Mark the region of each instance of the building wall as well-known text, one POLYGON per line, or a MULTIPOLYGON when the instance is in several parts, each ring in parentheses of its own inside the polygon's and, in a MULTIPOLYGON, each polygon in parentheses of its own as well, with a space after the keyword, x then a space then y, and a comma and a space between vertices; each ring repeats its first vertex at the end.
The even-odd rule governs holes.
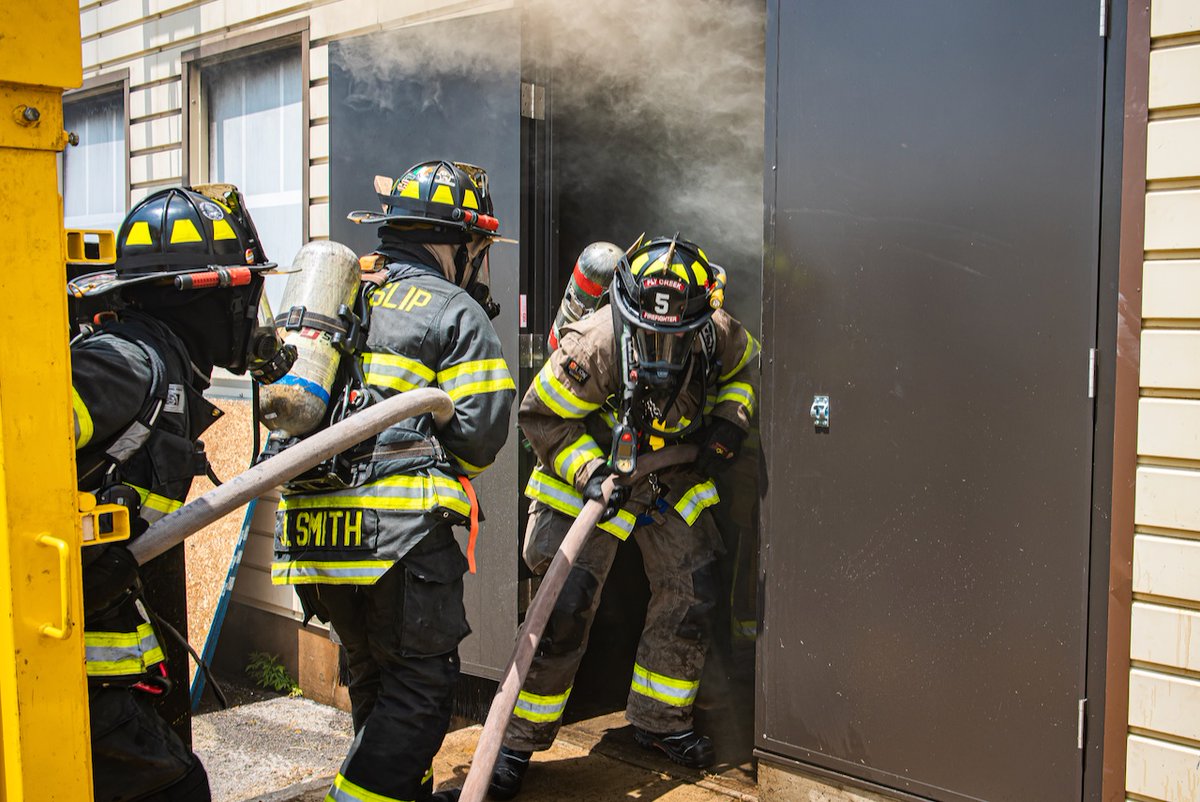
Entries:
POLYGON ((1179 802, 1200 799, 1200 4, 1194 0, 1153 0, 1152 6, 1142 315, 1141 384, 1138 419, 1138 468, 1136 496, 1128 750, 1126 788, 1135 799, 1179 802))
MULTIPOLYGON (((272 32, 298 40, 298 32, 306 29, 307 99, 307 178, 303 208, 307 210, 307 238, 326 239, 329 233, 329 149, 328 44, 334 40, 394 28, 510 8, 514 0, 183 0, 80 0, 84 79, 128 73, 129 202, 134 203, 160 188, 202 180, 203 126, 199 119, 198 83, 188 65, 204 65, 207 59, 237 56, 242 42, 248 50, 269 43, 272 32)), ((266 612, 300 618, 298 601, 289 587, 272 587, 269 576, 273 527, 271 514, 278 499, 273 497, 259 505, 234 594, 234 600, 266 612)))

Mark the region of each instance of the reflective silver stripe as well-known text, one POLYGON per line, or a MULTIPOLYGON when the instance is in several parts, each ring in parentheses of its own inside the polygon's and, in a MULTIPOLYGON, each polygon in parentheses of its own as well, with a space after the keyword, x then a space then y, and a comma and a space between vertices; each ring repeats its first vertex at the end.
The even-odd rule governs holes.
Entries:
MULTIPOLYGON (((578 515, 584 504, 582 495, 538 467, 534 470, 526 487, 525 493, 527 497, 534 499, 563 514, 573 517, 578 515)), ((627 538, 636 524, 636 518, 629 512, 622 509, 610 520, 600 523, 598 527, 623 540, 627 538)))
POLYGON ((711 479, 694 486, 676 503, 675 508, 678 513, 689 526, 693 525, 701 512, 706 508, 719 502, 719 494, 715 485, 711 479))
POLYGON ((557 414, 563 418, 572 419, 582 418, 600 407, 600 403, 591 403, 577 396, 553 374, 552 363, 548 362, 536 376, 533 385, 535 392, 541 400, 557 414))
POLYGON ((698 693, 699 681, 682 680, 651 672, 640 665, 635 664, 631 687, 633 691, 673 706, 686 707, 693 703, 698 693))
POLYGON ((561 719, 571 691, 570 687, 563 694, 555 695, 538 695, 522 691, 519 694, 514 710, 515 716, 537 723, 544 723, 561 719))
POLYGON ((338 584, 373 584, 388 571, 395 562, 387 560, 331 561, 294 560, 296 561, 277 561, 272 564, 272 584, 311 584, 315 583, 338 584))
POLYGON ((412 802, 409 800, 402 800, 369 791, 348 780, 339 772, 327 794, 325 801, 333 800, 333 802, 412 802))
POLYGON ((106 454, 119 464, 126 461, 143 446, 151 433, 151 429, 146 426, 139 421, 134 421, 129 425, 118 439, 106 450, 106 454))
POLYGON ((150 623, 142 623, 135 632, 107 632, 85 631, 84 636, 87 673, 93 676, 111 676, 140 674, 153 665, 163 661, 165 657, 150 623))
POLYGON ((402 391, 427 386, 434 377, 434 371, 416 360, 400 356, 378 352, 369 352, 363 355, 364 378, 370 384, 402 391))

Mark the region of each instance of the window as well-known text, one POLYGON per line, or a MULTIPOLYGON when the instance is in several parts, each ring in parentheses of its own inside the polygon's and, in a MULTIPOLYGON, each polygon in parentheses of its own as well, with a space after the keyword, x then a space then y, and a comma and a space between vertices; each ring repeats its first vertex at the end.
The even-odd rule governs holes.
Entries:
POLYGON ((64 102, 64 127, 79 136, 79 145, 66 147, 62 159, 64 222, 66 228, 116 230, 125 216, 127 193, 127 152, 126 148, 124 90, 64 102))
MULTIPOLYGON (((303 119, 301 55, 299 49, 285 48, 216 63, 202 69, 200 80, 204 95, 208 181, 236 184, 243 193, 268 257, 282 266, 290 266, 303 241, 303 135, 307 121, 303 119)), ((267 296, 277 311, 286 276, 267 276, 267 296)))

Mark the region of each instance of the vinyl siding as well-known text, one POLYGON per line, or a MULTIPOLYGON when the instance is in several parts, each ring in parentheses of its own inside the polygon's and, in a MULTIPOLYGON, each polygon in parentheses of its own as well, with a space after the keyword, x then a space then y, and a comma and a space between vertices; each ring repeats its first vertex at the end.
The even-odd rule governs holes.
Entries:
POLYGON ((1132 626, 1126 788, 1132 798, 1165 802, 1192 802, 1200 798, 1200 257, 1200 4, 1192 0, 1153 0, 1151 7, 1152 50, 1150 59, 1145 252, 1142 304, 1141 399, 1139 403, 1132 626))

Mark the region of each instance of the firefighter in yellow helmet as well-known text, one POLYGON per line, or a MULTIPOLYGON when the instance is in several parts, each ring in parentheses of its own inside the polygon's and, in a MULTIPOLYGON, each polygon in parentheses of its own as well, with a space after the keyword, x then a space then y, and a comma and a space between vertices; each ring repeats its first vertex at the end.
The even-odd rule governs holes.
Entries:
POLYGON ((469 564, 456 542, 451 527, 470 525, 472 544, 479 514, 470 480, 493 462, 507 438, 515 389, 490 320, 498 311, 488 287, 488 252, 500 224, 493 215, 486 173, 481 168, 442 160, 414 165, 380 195, 387 211, 351 213, 351 221, 379 224, 380 244, 368 261, 373 268, 359 295, 369 312, 369 331, 356 356, 364 386, 349 385, 355 398, 387 397, 416 387, 440 387, 454 400, 455 416, 441 427, 428 415, 398 423, 344 456, 353 472, 330 487, 286 487, 277 523, 273 577, 277 583, 295 585, 306 611, 330 622, 347 652, 355 739, 328 795, 335 802, 404 802, 457 799, 458 790, 433 793, 432 762, 449 724, 453 688, 459 674, 458 644, 469 632, 463 600, 463 576, 469 564))
POLYGON ((605 580, 620 541, 633 535, 642 553, 652 594, 631 678, 626 714, 638 743, 689 767, 705 768, 715 760, 711 739, 694 731, 692 712, 708 645, 717 584, 715 564, 721 541, 708 508, 720 501, 711 476, 736 458, 755 411, 759 345, 743 326, 723 310, 725 274, 698 246, 677 237, 651 240, 618 264, 610 291, 612 314, 595 313, 562 329, 559 347, 536 377, 521 404, 517 420, 539 459, 525 492, 533 501, 522 554, 535 573, 545 571, 586 499, 602 500, 600 485, 612 472, 629 472, 636 454, 682 441, 702 446, 696 463, 664 470, 612 495, 598 531, 586 542, 561 592, 516 705, 488 790, 492 799, 511 799, 519 792, 532 752, 549 748, 557 734, 605 580))
MULTIPOLYGON (((215 185, 207 195, 180 187, 152 194, 130 211, 118 233, 118 257, 114 269, 75 279, 68 287, 76 297, 106 300, 113 314, 72 341, 71 354, 79 490, 94 493, 101 502, 129 506, 133 539, 151 523, 183 505, 193 478, 208 471, 200 436, 222 413, 201 396, 216 365, 270 382, 288 371, 292 354, 280 342, 272 325, 259 326, 259 304, 268 263, 240 194, 233 187, 215 185)), ((83 550, 86 666, 89 688, 95 802, 204 802, 211 797, 204 767, 156 710, 156 701, 171 691, 186 693, 187 665, 172 666, 169 680, 155 602, 166 597, 169 607, 184 589, 156 573, 164 557, 141 570, 124 544, 90 545, 83 550)))

